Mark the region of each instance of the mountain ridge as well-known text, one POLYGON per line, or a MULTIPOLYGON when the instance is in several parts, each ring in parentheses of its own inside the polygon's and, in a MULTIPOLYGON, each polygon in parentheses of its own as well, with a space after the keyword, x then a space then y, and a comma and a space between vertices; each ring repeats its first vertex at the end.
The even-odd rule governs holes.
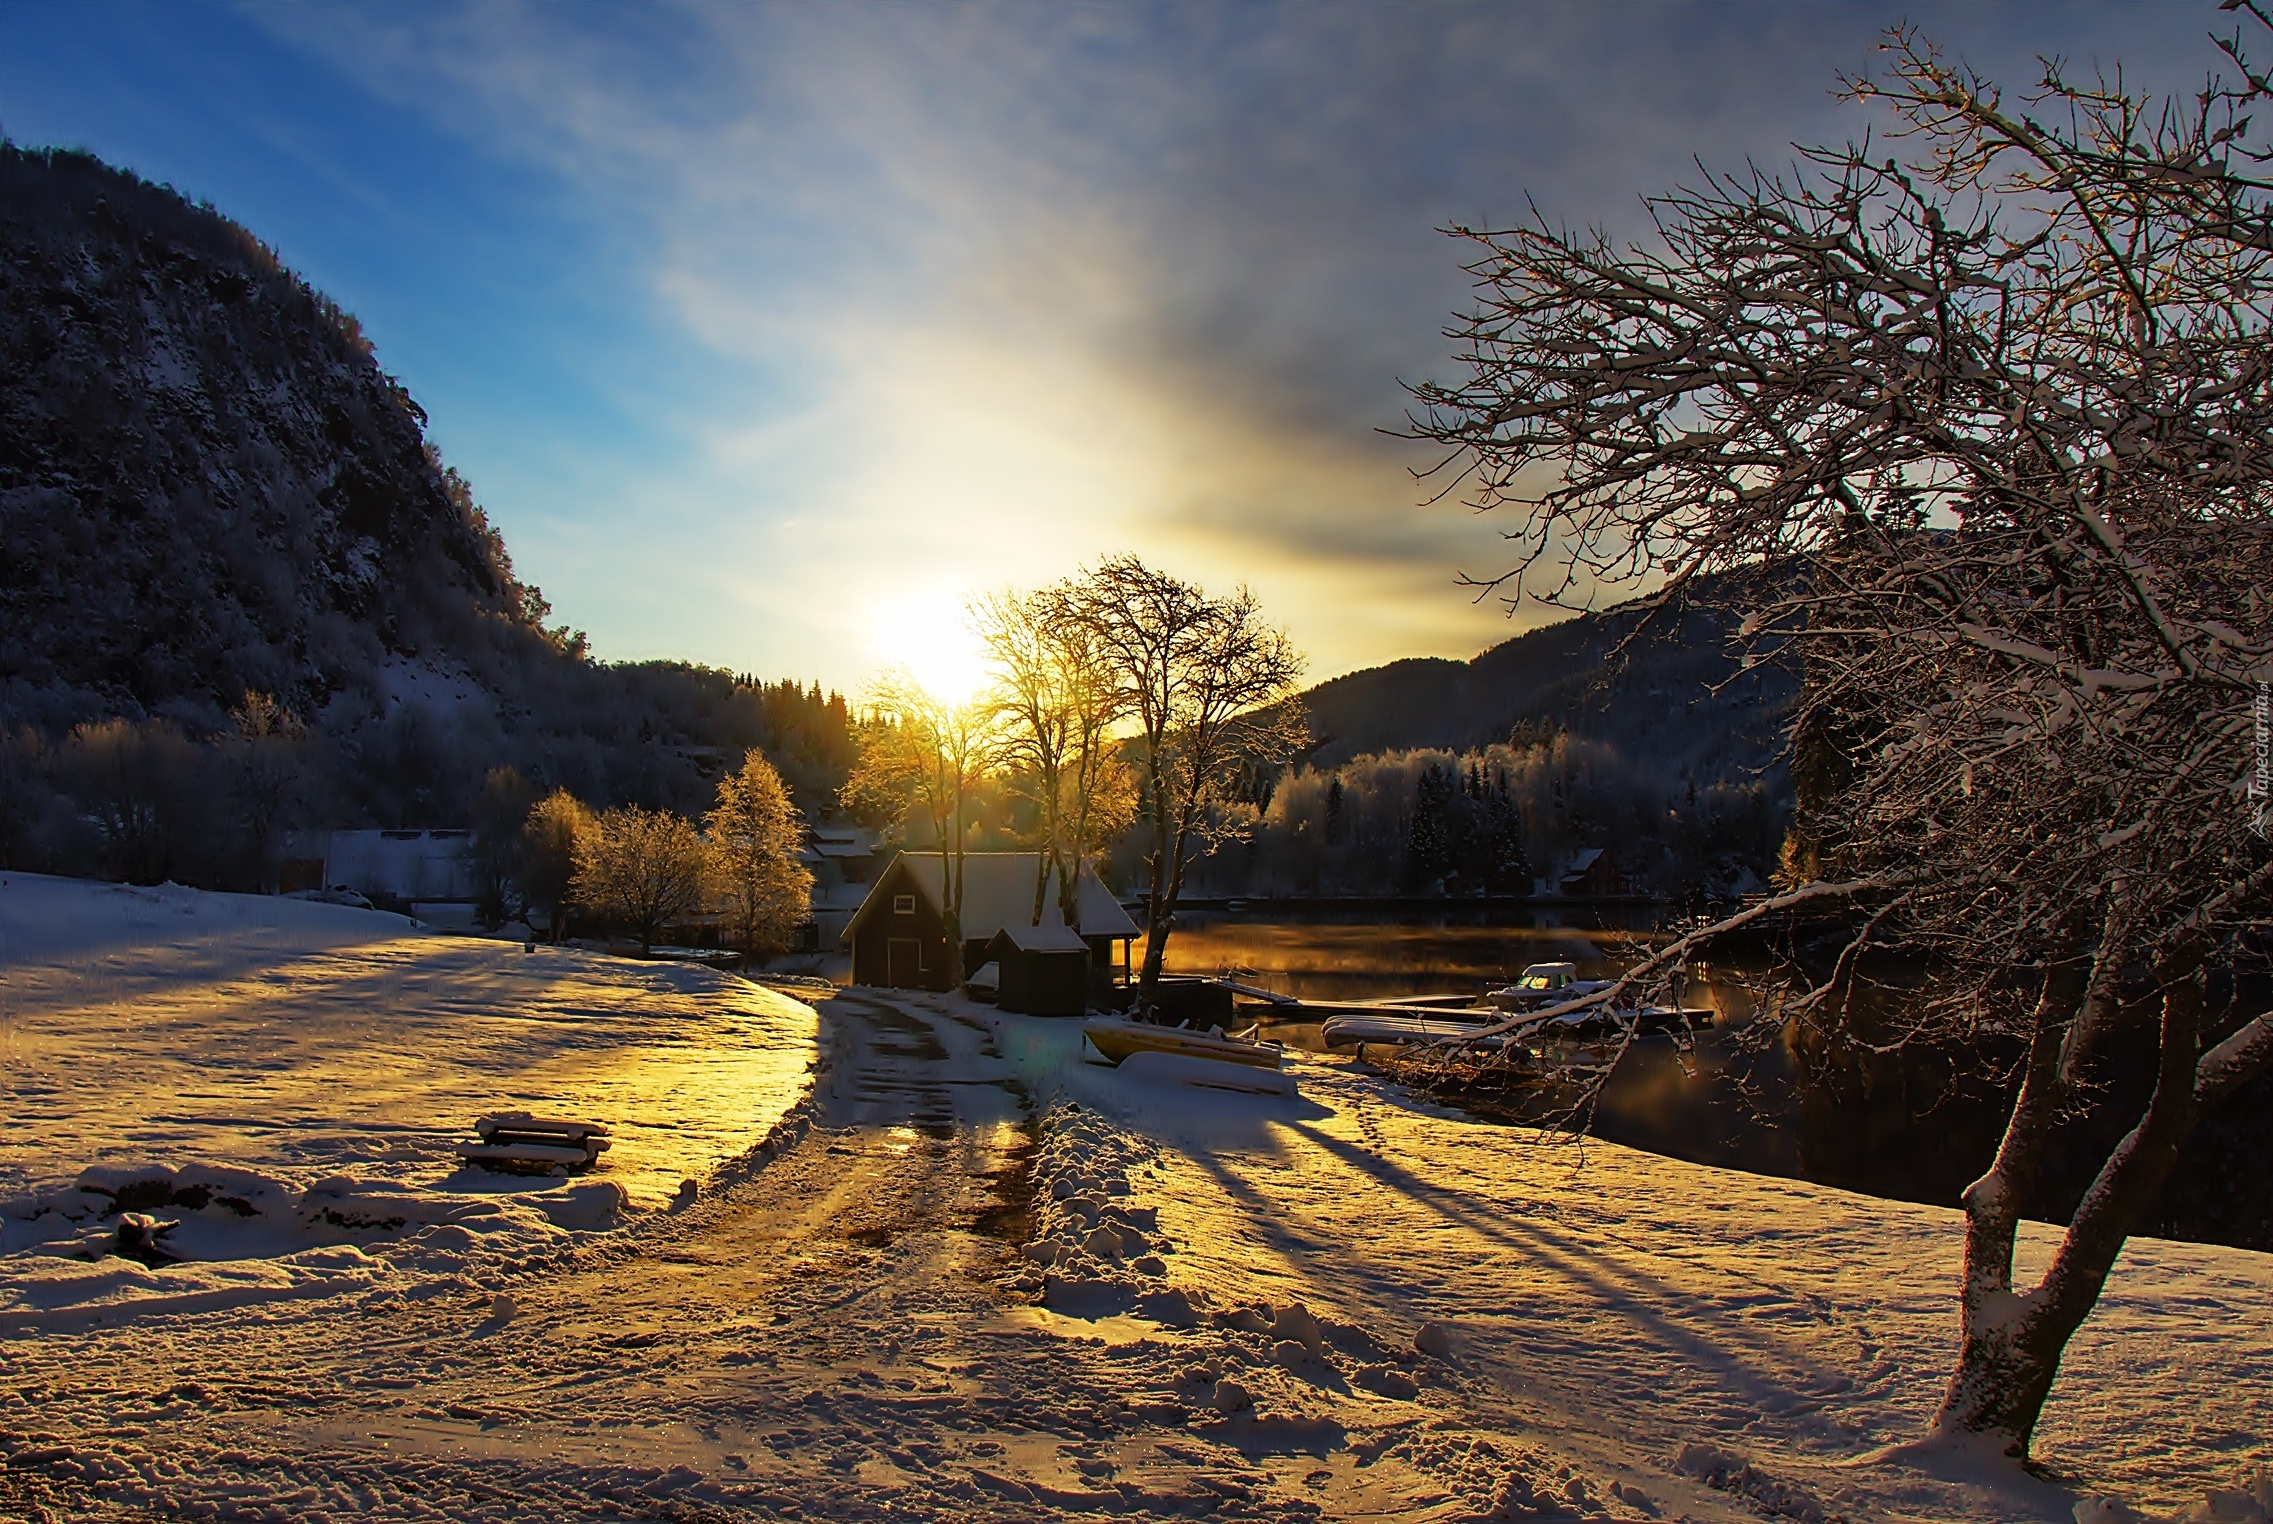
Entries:
POLYGON ((1640 599, 1520 633, 1465 659, 1409 657, 1329 679, 1302 694, 1315 742, 1305 761, 1330 768, 1357 756, 1415 749, 1467 750, 1562 731, 1662 758, 1678 775, 1701 781, 1770 772, 1781 755, 1783 720, 1798 683, 1785 662, 1749 663, 1733 644, 1745 578, 1711 579, 1659 610, 1640 599))
POLYGON ((515 579, 501 539, 424 439, 425 413, 379 364, 357 321, 287 269, 264 244, 217 212, 77 151, 0 147, 0 435, 0 687, 19 714, 52 723, 109 714, 170 714, 193 726, 214 725, 248 689, 271 693, 308 715, 348 693, 383 702, 383 664, 476 645, 543 645, 541 594, 515 579))

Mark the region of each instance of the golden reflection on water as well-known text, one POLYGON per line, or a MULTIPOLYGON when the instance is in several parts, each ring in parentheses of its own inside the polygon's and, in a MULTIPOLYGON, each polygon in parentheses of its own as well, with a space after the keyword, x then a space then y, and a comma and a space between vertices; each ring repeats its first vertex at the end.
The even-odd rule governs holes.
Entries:
POLYGON ((1181 915, 1168 943, 1166 966, 1173 972, 1211 975, 1230 971, 1279 992, 1315 999, 1358 999, 1429 993, 1475 994, 1511 981, 1528 964, 1546 961, 1575 961, 1582 976, 1595 977, 1616 971, 1603 935, 1565 926, 1245 919, 1231 916, 1181 915))

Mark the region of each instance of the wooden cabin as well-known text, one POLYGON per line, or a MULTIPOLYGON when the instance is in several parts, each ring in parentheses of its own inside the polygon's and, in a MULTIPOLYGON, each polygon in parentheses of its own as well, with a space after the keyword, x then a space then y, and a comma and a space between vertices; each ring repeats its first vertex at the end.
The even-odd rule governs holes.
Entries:
POLYGON ((1602 848, 1586 848, 1576 853, 1558 879, 1558 891, 1562 896, 1572 898, 1621 895, 1627 892, 1627 886, 1608 853, 1602 848))
MULTIPOLYGON (((1003 1010, 1037 1015, 1076 1016, 1084 1014, 1090 1003, 1093 955, 1085 940, 1052 917, 1049 925, 1010 924, 997 931, 986 947, 984 958, 996 966, 997 1002, 1003 1010)), ((1110 978, 1110 951, 1105 966, 1110 978)))
MULTIPOLYGON (((1034 915, 1035 884, 1043 863, 1036 853, 965 853, 963 860, 963 971, 966 976, 993 961, 1002 1009, 1033 1014, 1080 1015, 1095 992, 1116 979, 1115 943, 1119 944, 1118 977, 1126 982, 1128 945, 1139 929, 1105 886, 1084 870, 1076 886, 1077 931, 1063 924, 1053 880, 1045 889, 1041 916, 1034 915)), ((949 965, 944 909, 946 858, 939 852, 902 852, 884 869, 841 936, 852 952, 854 983, 874 986, 946 990, 949 965)))

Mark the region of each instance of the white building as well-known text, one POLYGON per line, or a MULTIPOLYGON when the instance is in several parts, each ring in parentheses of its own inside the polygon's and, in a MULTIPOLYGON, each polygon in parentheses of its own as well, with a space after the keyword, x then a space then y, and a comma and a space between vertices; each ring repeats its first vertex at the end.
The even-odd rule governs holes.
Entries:
MULTIPOLYGON (((470 909, 479 891, 470 855, 471 833, 463 829, 433 830, 343 830, 331 832, 322 876, 325 889, 349 889, 377 902, 437 905, 464 905, 470 909)), ((431 916, 414 907, 419 919, 449 919, 447 913, 431 916)))

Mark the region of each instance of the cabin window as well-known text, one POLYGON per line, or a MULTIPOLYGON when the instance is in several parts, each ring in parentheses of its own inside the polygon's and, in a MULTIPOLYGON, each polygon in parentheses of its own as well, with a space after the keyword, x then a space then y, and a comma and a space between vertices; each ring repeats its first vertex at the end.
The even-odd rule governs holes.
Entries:
POLYGON ((911 894, 894 895, 893 902, 893 913, 900 915, 912 915, 915 910, 915 896, 911 894))

